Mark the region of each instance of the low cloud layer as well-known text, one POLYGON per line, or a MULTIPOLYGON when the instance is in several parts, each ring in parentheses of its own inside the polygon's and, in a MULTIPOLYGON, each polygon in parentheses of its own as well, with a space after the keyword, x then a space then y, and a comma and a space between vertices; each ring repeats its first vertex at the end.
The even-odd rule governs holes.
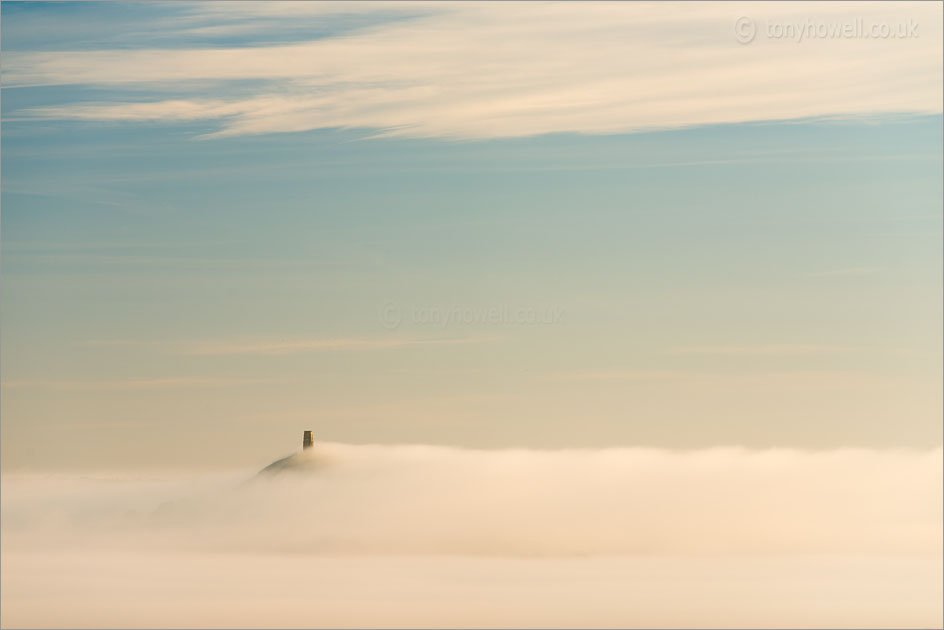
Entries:
POLYGON ((824 451, 719 449, 679 452, 642 448, 556 451, 513 450, 480 451, 428 446, 358 446, 320 443, 313 451, 291 457, 277 474, 125 476, 4 475, 2 482, 2 624, 7 627, 921 627, 935 625, 941 616, 942 451, 824 451))
POLYGON ((942 526, 941 451, 875 451, 855 449, 827 451, 717 449, 677 452, 643 448, 547 451, 519 450, 480 451, 428 446, 361 446, 321 444, 289 461, 296 467, 260 476, 169 480, 6 476, 3 485, 3 546, 93 545, 314 554, 461 554, 507 556, 558 556, 595 554, 940 553, 942 526))

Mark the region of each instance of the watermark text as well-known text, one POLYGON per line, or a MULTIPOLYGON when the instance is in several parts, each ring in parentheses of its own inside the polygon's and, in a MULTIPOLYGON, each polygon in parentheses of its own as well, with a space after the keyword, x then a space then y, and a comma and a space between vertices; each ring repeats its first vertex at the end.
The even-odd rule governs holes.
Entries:
POLYGON ((800 43, 813 40, 860 39, 888 40, 895 39, 919 39, 919 23, 913 19, 899 22, 890 22, 872 21, 861 18, 833 21, 810 18, 803 20, 771 20, 760 23, 746 16, 740 16, 734 23, 734 38, 741 44, 750 44, 759 36, 773 40, 785 40, 800 43))

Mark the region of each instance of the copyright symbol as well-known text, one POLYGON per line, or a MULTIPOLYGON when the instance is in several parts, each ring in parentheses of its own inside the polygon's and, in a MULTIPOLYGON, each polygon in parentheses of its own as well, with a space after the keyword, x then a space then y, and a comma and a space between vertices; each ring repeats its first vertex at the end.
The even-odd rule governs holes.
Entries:
POLYGON ((402 315, 399 307, 392 302, 387 302, 381 310, 380 317, 382 323, 384 327, 390 330, 396 329, 401 323, 402 319, 402 315))
POLYGON ((745 45, 750 43, 754 40, 756 33, 756 26, 754 21, 750 18, 745 16, 741 16, 734 22, 734 31, 735 39, 741 44, 745 45))

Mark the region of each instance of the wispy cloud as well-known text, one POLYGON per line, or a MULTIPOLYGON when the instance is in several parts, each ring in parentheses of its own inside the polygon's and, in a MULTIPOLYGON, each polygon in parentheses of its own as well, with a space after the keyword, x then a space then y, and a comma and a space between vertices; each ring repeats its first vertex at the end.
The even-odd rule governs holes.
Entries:
POLYGON ((618 371, 598 371, 578 372, 555 375, 550 380, 581 381, 639 381, 660 380, 680 378, 691 376, 689 373, 663 370, 628 370, 618 371))
MULTIPOLYGON (((480 5, 473 3, 424 3, 422 12, 412 18, 390 21, 315 40, 253 47, 7 53, 3 76, 7 86, 78 84, 115 88, 147 87, 167 97, 143 101, 139 98, 33 107, 10 115, 32 118, 154 122, 207 121, 217 126, 209 137, 301 131, 322 128, 369 128, 381 135, 451 138, 515 137, 556 132, 607 133, 708 124, 824 116, 854 116, 893 112, 941 112, 941 7, 937 4, 780 4, 708 3, 684 6, 631 3, 511 3, 480 5), (763 37, 768 20, 803 22, 811 18, 837 23, 856 21, 890 23, 917 20, 920 37, 909 39, 813 39, 803 42, 763 37), (749 46, 737 43, 732 27, 739 15, 753 18, 759 34, 749 46), (214 81, 213 98, 204 97, 207 81, 214 81)), ((300 7, 257 5, 243 19, 289 19, 310 5, 300 7)), ((382 4, 357 7, 359 12, 415 11, 417 5, 382 4)), ((316 6, 323 15, 355 11, 349 5, 316 6)), ((220 7, 200 5, 199 16, 220 7)))
POLYGON ((425 346, 460 345, 483 343, 495 340, 493 336, 473 337, 427 338, 406 337, 270 338, 200 341, 144 341, 124 339, 100 339, 90 340, 84 343, 91 346, 137 348, 171 354, 201 356, 243 355, 272 356, 325 352, 383 350, 425 346))
POLYGON ((668 349, 666 353, 677 355, 717 355, 740 356, 801 356, 816 355, 848 351, 849 348, 839 346, 816 344, 756 344, 752 345, 706 345, 684 346, 668 349))
POLYGON ((852 267, 848 268, 812 272, 807 275, 814 277, 831 277, 854 276, 869 275, 875 273, 876 269, 868 267, 852 267))
POLYGON ((186 388, 228 387, 261 384, 272 384, 284 381, 277 379, 211 377, 166 377, 164 378, 139 378, 96 380, 59 380, 37 379, 7 380, 3 381, 3 387, 9 389, 34 389, 66 391, 139 390, 186 388))
POLYGON ((490 338, 478 337, 473 338, 424 339, 410 338, 335 338, 313 339, 295 339, 276 341, 238 342, 212 342, 191 344, 183 346, 179 350, 182 354, 203 355, 265 355, 269 356, 331 351, 359 351, 392 349, 421 346, 442 345, 461 345, 479 343, 490 340, 490 338))

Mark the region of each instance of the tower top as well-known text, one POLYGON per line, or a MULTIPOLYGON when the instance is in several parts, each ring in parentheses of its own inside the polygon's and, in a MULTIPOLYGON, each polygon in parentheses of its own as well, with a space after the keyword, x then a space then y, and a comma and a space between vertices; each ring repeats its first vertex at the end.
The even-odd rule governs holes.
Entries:
POLYGON ((303 449, 308 449, 313 447, 313 436, 311 430, 305 430, 303 436, 303 449))

